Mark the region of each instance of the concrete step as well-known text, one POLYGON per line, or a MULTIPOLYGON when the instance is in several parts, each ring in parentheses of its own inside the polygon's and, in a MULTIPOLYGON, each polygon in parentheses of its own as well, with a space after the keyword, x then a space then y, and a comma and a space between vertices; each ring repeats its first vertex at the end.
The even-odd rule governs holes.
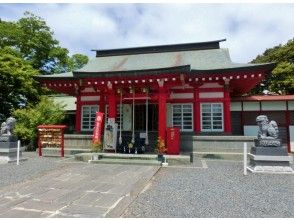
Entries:
MULTIPOLYGON (((109 153, 82 153, 80 154, 76 154, 75 157, 76 160, 87 162, 93 160, 94 156, 102 161, 102 160, 113 161, 127 161, 137 163, 136 161, 142 161, 137 164, 152 163, 155 161, 157 164, 158 160, 158 155, 152 154, 129 154, 109 153)), ((189 164, 191 163, 191 159, 190 155, 165 155, 166 159, 166 162, 170 164, 171 165, 178 165, 189 164)))
POLYGON ((143 160, 156 160, 158 156, 157 155, 145 154, 129 154, 113 153, 99 153, 103 158, 116 159, 123 159, 134 160, 138 159, 143 160))
POLYGON ((90 160, 87 162, 92 163, 99 164, 97 163, 106 164, 123 164, 132 165, 130 164, 139 165, 158 166, 161 166, 161 162, 156 160, 149 160, 131 159, 127 159, 109 158, 103 158, 99 160, 90 160))

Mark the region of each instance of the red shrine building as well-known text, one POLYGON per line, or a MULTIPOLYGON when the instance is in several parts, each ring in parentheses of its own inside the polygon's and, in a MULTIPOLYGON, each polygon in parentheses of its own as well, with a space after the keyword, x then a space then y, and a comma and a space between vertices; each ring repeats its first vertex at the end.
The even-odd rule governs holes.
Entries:
MULTIPOLYGON (((220 43, 226 40, 218 40, 207 42, 128 48, 104 50, 94 50, 97 56, 91 60, 82 68, 77 71, 59 74, 38 76, 39 82, 44 86, 54 91, 76 97, 75 126, 75 133, 91 133, 93 129, 96 111, 104 112, 106 118, 113 118, 118 125, 118 129, 124 140, 128 140, 135 135, 136 141, 143 133, 145 138, 149 138, 150 145, 160 137, 166 141, 166 127, 180 127, 181 136, 210 135, 244 135, 244 125, 255 125, 255 117, 262 113, 267 114, 271 120, 282 121, 281 125, 287 127, 293 122, 291 108, 294 108, 294 96, 279 96, 273 99, 260 96, 242 97, 264 79, 275 67, 274 63, 254 64, 235 63, 231 61, 228 49, 220 47, 220 43), (283 115, 274 113, 277 111, 266 101, 271 101, 276 108, 281 108, 280 101, 284 101, 283 108, 279 110, 283 115)), ((189 149, 189 146, 181 146, 181 150, 189 149)), ((290 137, 285 137, 286 142, 290 137)))

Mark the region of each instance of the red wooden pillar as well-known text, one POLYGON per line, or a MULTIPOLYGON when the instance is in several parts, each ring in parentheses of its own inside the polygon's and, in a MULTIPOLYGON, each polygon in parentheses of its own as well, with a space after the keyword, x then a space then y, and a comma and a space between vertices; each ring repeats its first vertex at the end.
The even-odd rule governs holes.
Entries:
POLYGON ((77 96, 76 105, 76 116, 75 121, 76 119, 75 124, 75 129, 77 133, 81 132, 81 106, 82 108, 81 103, 81 96, 79 95, 77 96))
POLYGON ((285 115, 286 119, 286 123, 287 139, 287 145, 288 153, 291 153, 291 146, 290 141, 291 143, 290 136, 290 129, 289 127, 291 123, 291 119, 289 110, 288 106, 288 104, 289 106, 288 101, 286 101, 286 110, 285 115))
POLYGON ((115 122, 116 114, 116 107, 117 109, 116 102, 115 92, 112 88, 111 90, 109 90, 108 98, 109 110, 108 114, 108 118, 113 118, 115 122))
MULTIPOLYGON (((104 114, 104 120, 105 120, 106 119, 105 110, 105 98, 104 94, 100 94, 99 110, 99 112, 105 113, 104 114)), ((105 121, 104 121, 103 122, 101 125, 101 133, 102 135, 104 131, 104 127, 105 121)))
POLYGON ((195 88, 194 95, 194 107, 193 111, 194 117, 194 132, 196 133, 200 133, 201 131, 201 124, 200 107, 199 92, 198 88, 195 88))
POLYGON ((162 138, 164 140, 164 144, 166 141, 166 109, 167 93, 165 89, 163 88, 159 88, 158 101, 158 137, 162 138))
POLYGON ((231 119, 230 102, 230 94, 228 90, 226 89, 225 88, 224 95, 224 132, 226 133, 230 133, 232 132, 231 127, 231 119))

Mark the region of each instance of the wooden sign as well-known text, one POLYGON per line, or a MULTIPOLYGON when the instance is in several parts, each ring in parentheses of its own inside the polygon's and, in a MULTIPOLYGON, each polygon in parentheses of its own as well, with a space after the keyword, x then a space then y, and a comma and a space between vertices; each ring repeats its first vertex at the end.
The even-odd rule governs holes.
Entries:
POLYGON ((61 156, 64 157, 64 129, 67 127, 64 125, 41 125, 37 127, 38 129, 38 140, 39 156, 42 156, 42 148, 46 147, 51 148, 61 148, 61 156))

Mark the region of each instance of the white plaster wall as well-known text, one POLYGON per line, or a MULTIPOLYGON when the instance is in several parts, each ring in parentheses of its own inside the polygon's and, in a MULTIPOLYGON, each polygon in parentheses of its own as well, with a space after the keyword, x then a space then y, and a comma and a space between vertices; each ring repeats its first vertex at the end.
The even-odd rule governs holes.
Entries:
POLYGON ((95 92, 95 91, 92 87, 89 87, 85 88, 82 92, 82 93, 85 92, 95 92))
POLYGON ((182 85, 184 86, 175 86, 171 88, 176 89, 182 89, 189 88, 193 88, 193 87, 187 84, 182 85))
POLYGON ((293 154, 294 152, 294 126, 289 126, 289 130, 290 140, 290 150, 293 154))
POLYGON ((243 110, 246 111, 259 111, 260 109, 259 102, 243 102, 243 110))
POLYGON ((132 128, 132 108, 131 104, 123 104, 123 130, 126 131, 130 131, 132 128))
POLYGON ((193 93, 171 93, 170 96, 171 99, 178 99, 185 98, 183 99, 188 98, 193 98, 193 93))
POLYGON ((247 126, 248 125, 244 126, 244 136, 256 136, 256 138, 258 133, 259 127, 257 125, 247 126))
POLYGON ((265 102, 261 102, 262 110, 286 110, 286 101, 263 101, 265 102))
POLYGON ((231 102, 231 106, 230 107, 231 111, 242 111, 242 107, 241 102, 231 102))
POLYGON ((223 88, 223 86, 217 83, 204 83, 203 85, 198 88, 223 88))
POLYGON ((288 101, 288 106, 289 110, 294 110, 294 101, 288 101))
POLYGON ((167 119, 167 125, 166 123, 167 127, 172 127, 172 104, 168 103, 167 104, 167 117, 166 121, 167 119))
POLYGON ((224 93, 222 92, 200 92, 199 94, 199 98, 222 98, 224 97, 224 93))
POLYGON ((81 101, 99 101, 100 99, 100 97, 98 96, 81 96, 81 101))

